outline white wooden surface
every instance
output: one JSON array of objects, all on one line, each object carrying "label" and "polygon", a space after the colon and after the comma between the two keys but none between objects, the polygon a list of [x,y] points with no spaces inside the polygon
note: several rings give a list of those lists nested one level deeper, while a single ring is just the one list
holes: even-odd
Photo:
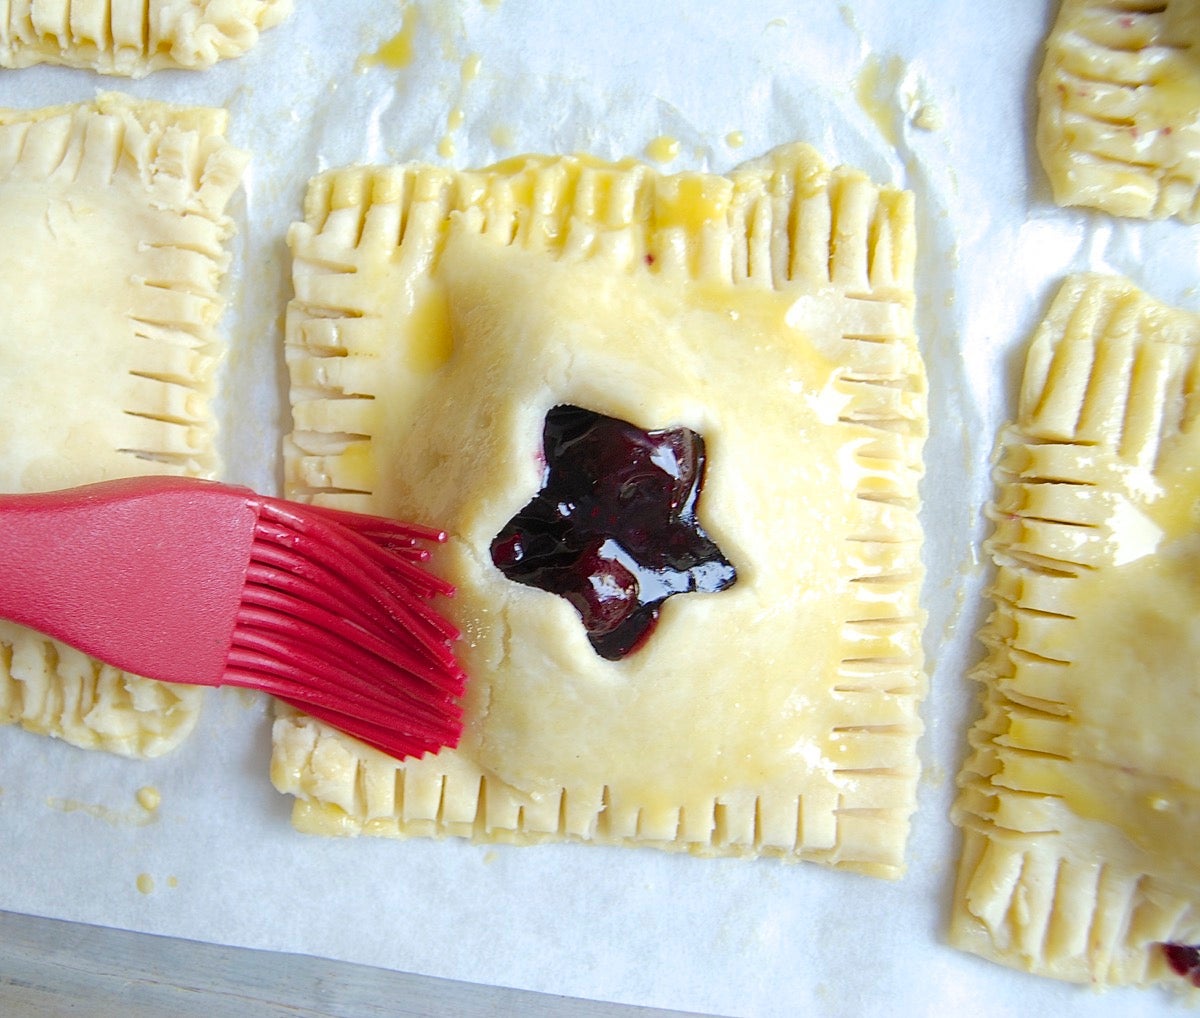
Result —
[{"label": "white wooden surface", "polygon": [[435,979],[311,957],[239,949],[0,912],[0,1017],[85,1015],[89,1018],[210,1018],[272,1016],[336,1016],[350,1018],[415,1016],[475,1018],[570,1016],[576,1018],[660,1018],[681,1013],[590,1001]]}]

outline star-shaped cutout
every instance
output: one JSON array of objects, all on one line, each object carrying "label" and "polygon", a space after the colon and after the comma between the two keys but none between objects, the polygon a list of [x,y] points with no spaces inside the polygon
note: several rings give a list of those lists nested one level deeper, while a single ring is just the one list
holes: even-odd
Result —
[{"label": "star-shaped cutout", "polygon": [[695,513],[705,467],[703,439],[687,427],[646,432],[626,422],[574,406],[555,406],[546,416],[543,442],[545,462],[542,488],[534,498],[508,522],[491,544],[492,562],[510,579],[563,596],[577,609],[596,653],[609,660],[620,660],[644,644],[657,622],[662,603],[673,594],[692,591],[717,592],[735,583],[735,569],[700,526]]}]

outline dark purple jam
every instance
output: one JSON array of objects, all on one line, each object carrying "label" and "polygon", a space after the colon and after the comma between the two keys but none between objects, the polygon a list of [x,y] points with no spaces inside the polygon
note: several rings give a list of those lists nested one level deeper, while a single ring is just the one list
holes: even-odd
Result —
[{"label": "dark purple jam", "polygon": [[703,439],[686,427],[647,432],[628,423],[573,406],[557,406],[547,414],[544,431],[545,464],[542,489],[502,530],[490,545],[493,562],[509,579],[563,596],[577,609],[596,653],[609,660],[619,660],[642,646],[655,626],[663,601],[676,592],[718,592],[734,584],[736,571],[697,522],[696,507],[703,481],[705,460]]},{"label": "dark purple jam", "polygon": [[1193,945],[1187,945],[1172,943],[1165,943],[1161,946],[1167,961],[1172,970],[1180,976],[1187,979],[1195,986],[1200,987],[1200,947]]}]

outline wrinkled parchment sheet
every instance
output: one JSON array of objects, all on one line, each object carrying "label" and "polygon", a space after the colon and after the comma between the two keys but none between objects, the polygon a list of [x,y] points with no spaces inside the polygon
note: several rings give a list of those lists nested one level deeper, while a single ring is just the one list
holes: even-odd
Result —
[{"label": "wrinkled parchment sheet", "polygon": [[[430,975],[594,998],[730,1015],[1059,1014],[1141,1015],[1173,1012],[1179,1005],[1161,992],[1094,992],[1021,975],[949,949],[944,940],[958,841],[947,815],[977,693],[967,679],[988,571],[980,553],[992,436],[1013,409],[1023,346],[1065,272],[1083,269],[1122,271],[1162,300],[1199,307],[1200,227],[1129,222],[1054,207],[1032,149],[1033,81],[1054,9],[1050,0],[979,4],[965,0],[755,0],[681,4],[638,0],[412,0],[296,0],[297,12],[247,56],[202,73],[162,72],[133,83],[55,67],[0,72],[0,105],[33,106],[89,99],[99,88],[230,109],[230,137],[254,157],[234,212],[238,225],[225,328],[231,343],[220,407],[228,478],[277,491],[279,440],[288,423],[280,353],[282,312],[290,290],[284,237],[311,174],[349,162],[425,160],[466,168],[523,152],[586,152],[602,158],[677,154],[664,168],[724,171],[785,141],[809,140],[834,164],[849,163],[916,192],[919,232],[918,324],[930,374],[932,431],[924,486],[931,692],[924,709],[923,776],[904,880],[888,883],[806,865],[720,860],[574,845],[508,849],[448,841],[326,840],[295,834],[288,821],[290,802],[268,783],[269,713],[261,698],[232,690],[211,694],[199,728],[176,754],[146,763],[92,754],[12,728],[0,728],[0,909],[219,943],[317,955]],[[136,801],[146,786],[162,796],[156,811]],[[392,60],[369,59],[391,41]]]}]

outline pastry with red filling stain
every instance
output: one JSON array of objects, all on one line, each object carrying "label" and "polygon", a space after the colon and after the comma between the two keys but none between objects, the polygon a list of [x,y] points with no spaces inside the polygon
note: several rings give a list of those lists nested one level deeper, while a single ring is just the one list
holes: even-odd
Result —
[{"label": "pastry with red filling stain", "polygon": [[955,819],[964,831],[951,941],[970,952],[1039,974],[1098,986],[1160,982],[1184,988],[1197,980],[1200,933],[1200,869],[1194,849],[1200,836],[1200,788],[1195,734],[1200,722],[1200,431],[1196,396],[1200,370],[1200,315],[1162,304],[1119,276],[1079,275],[1065,282],[1030,346],[1015,421],[1001,432],[990,550],[997,566],[992,595],[995,609],[981,634],[988,654],[975,673],[983,688],[983,712],[970,733],[972,752],[962,770]]},{"label": "pastry with red filling stain", "polygon": [[1091,207],[1118,216],[1147,219],[1177,218],[1188,223],[1200,222],[1200,0],[1167,0],[1133,3],[1122,0],[1063,0],[1047,41],[1043,64],[1038,80],[1037,148],[1058,205]]}]

